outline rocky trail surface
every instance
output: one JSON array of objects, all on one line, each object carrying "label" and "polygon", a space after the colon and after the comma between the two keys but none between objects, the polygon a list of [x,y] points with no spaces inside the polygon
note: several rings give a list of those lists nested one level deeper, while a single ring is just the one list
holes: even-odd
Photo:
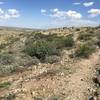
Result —
[{"label": "rocky trail surface", "polygon": [[[100,63],[100,51],[97,51],[97,52],[92,55],[91,55],[89,59],[83,59],[76,61],[73,60],[68,58],[67,53],[63,56],[60,62],[55,64],[40,64],[28,69],[28,70],[24,72],[20,72],[16,74],[11,75],[6,77],[0,78],[0,82],[11,81],[12,83],[12,84],[9,89],[0,89],[0,94],[1,98],[0,100],[6,100],[7,96],[11,97],[12,98],[8,100],[89,100],[89,97],[95,90],[94,88],[94,84],[92,80],[96,66],[96,65]],[[92,100],[98,100],[97,98],[96,98]],[[5,99],[4,97],[5,94]],[[99,65],[98,67],[100,67]],[[90,99],[91,100],[93,99]]]}]

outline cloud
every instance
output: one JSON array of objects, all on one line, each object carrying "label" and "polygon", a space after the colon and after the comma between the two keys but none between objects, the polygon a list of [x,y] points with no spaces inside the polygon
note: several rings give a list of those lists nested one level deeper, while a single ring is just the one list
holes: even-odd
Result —
[{"label": "cloud", "polygon": [[76,2],[74,3],[72,4],[74,5],[80,5],[82,3]]},{"label": "cloud", "polygon": [[18,18],[20,15],[18,10],[14,9],[8,9],[8,11],[7,11],[9,16],[13,18]]},{"label": "cloud", "polygon": [[8,9],[5,11],[0,8],[0,20],[9,19],[14,18],[18,18],[20,15],[18,10],[14,9]]},{"label": "cloud", "polygon": [[0,15],[4,13],[4,12],[0,7]]},{"label": "cloud", "polygon": [[[60,10],[56,8],[55,9],[51,9],[48,11],[46,11],[47,14],[45,15],[51,18],[49,20],[51,21],[47,23],[49,23],[48,26],[49,27],[56,27],[69,26],[69,27],[72,26],[80,27],[83,26],[95,26],[99,25],[100,21],[96,22],[92,20],[88,19],[84,19],[81,13],[77,12],[78,11],[70,10],[66,11],[64,10]],[[97,14],[95,15],[100,14],[100,11],[96,9],[95,10],[93,9],[89,10],[88,13],[92,14]]]},{"label": "cloud", "polygon": [[45,9],[41,9],[41,13],[43,14],[47,12]]},{"label": "cloud", "polygon": [[4,2],[0,1],[0,5],[4,4]]},{"label": "cloud", "polygon": [[78,2],[74,2],[76,3],[73,3],[73,5],[82,5],[86,7],[92,6],[94,3],[95,2],[86,2],[82,3]]},{"label": "cloud", "polygon": [[60,10],[57,8],[49,10],[52,12],[58,12]]},{"label": "cloud", "polygon": [[87,7],[91,6],[95,3],[93,2],[86,2],[82,4],[86,7]]},{"label": "cloud", "polygon": [[54,9],[49,10],[51,11],[51,12],[49,16],[51,17],[60,18],[65,18],[67,15],[66,11],[60,11],[60,10],[56,8]]},{"label": "cloud", "polygon": [[69,18],[74,19],[81,19],[82,17],[83,16],[79,13],[75,11],[70,10],[68,11],[63,11],[56,8],[54,9],[49,10],[52,12],[48,15],[51,17],[53,17],[63,19]]},{"label": "cloud", "polygon": [[91,14],[88,16],[93,17],[100,15],[100,9],[91,9],[87,12]]},{"label": "cloud", "polygon": [[[50,28],[57,27],[63,27],[63,26],[67,27],[65,26],[69,27],[73,26],[78,27],[93,26],[95,26],[99,25],[100,21],[96,22],[92,20],[88,19],[84,19],[81,13],[77,12],[78,11],[70,10],[66,11],[64,10],[60,10],[56,8],[55,9],[51,9],[48,11],[46,11],[46,16],[51,18],[49,20],[49,22],[45,25],[48,25],[46,26]],[[88,13],[93,13],[93,10],[89,10],[91,11],[88,11]]]},{"label": "cloud", "polygon": [[75,19],[81,19],[82,17],[83,16],[79,13],[75,11],[70,10],[67,12],[67,16]]}]

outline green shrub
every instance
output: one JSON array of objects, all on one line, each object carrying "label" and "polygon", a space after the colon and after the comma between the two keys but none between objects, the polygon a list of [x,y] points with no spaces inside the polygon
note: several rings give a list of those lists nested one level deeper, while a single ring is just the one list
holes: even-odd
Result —
[{"label": "green shrub", "polygon": [[0,50],[5,48],[6,44],[0,44]]},{"label": "green shrub", "polygon": [[65,47],[72,47],[74,44],[74,38],[73,40],[72,36],[66,36],[64,40]]},{"label": "green shrub", "polygon": [[42,39],[46,38],[46,35],[45,35],[41,33],[35,33],[34,35],[34,39]]},{"label": "green shrub", "polygon": [[0,76],[4,76],[9,74],[15,72],[18,67],[17,68],[16,63],[12,64],[14,65],[0,65]]},{"label": "green shrub", "polygon": [[0,88],[7,88],[12,85],[11,84],[10,82],[9,82],[2,82],[4,83],[0,83]]},{"label": "green shrub", "polygon": [[19,38],[9,37],[6,39],[7,43],[1,43],[0,46],[0,51],[3,49],[7,48],[6,47],[11,45],[15,42],[19,40]]},{"label": "green shrub", "polygon": [[52,37],[52,41],[53,43],[51,44],[55,44],[55,45],[58,49],[62,49],[64,47],[72,47],[74,44],[74,40],[72,36],[70,35],[65,37],[63,36],[54,36]]},{"label": "green shrub", "polygon": [[53,56],[48,56],[45,58],[45,62],[52,64],[57,62],[60,61],[60,57],[55,55]]},{"label": "green shrub", "polygon": [[6,65],[7,64],[11,64],[13,62],[13,58],[11,54],[7,53],[0,53],[0,64]]},{"label": "green shrub", "polygon": [[52,45],[55,45],[57,49],[61,49],[66,46],[65,45],[64,37],[57,37],[52,40],[54,41],[51,41]]},{"label": "green shrub", "polygon": [[91,33],[80,33],[78,39],[81,40],[90,40],[92,35]]},{"label": "green shrub", "polygon": [[76,31],[80,31],[80,28],[76,28]]},{"label": "green shrub", "polygon": [[97,32],[96,34],[95,32],[97,39],[100,39],[100,32]]},{"label": "green shrub", "polygon": [[57,53],[56,48],[53,43],[53,46],[52,43],[49,42],[45,40],[39,40],[37,41],[36,41],[33,43],[26,45],[26,49],[25,50],[29,55],[33,57],[34,56],[35,56],[40,59],[44,59],[46,56],[51,55],[55,55]]},{"label": "green shrub", "polygon": [[58,36],[56,34],[52,34],[46,35],[47,34],[37,33],[34,32],[30,34],[32,35],[28,36],[31,37],[35,40],[41,39],[50,40],[54,39],[54,38]]},{"label": "green shrub", "polygon": [[59,52],[62,48],[67,47],[72,47],[74,45],[74,41],[71,35],[69,36],[64,37],[66,36],[58,36],[55,34],[51,35],[53,34],[46,35],[39,33],[36,34],[34,34],[27,38],[29,39],[26,40],[25,47],[25,52],[32,57],[34,57],[34,56],[41,60],[41,59],[44,60],[45,60],[46,57],[54,55],[60,55],[60,52]]},{"label": "green shrub", "polygon": [[56,35],[58,34],[51,34],[47,35],[46,41],[47,40],[48,41],[52,41],[56,39],[56,38],[60,38]]},{"label": "green shrub", "polygon": [[91,55],[95,50],[95,47],[91,45],[87,44],[81,44],[77,50],[76,49],[75,55],[78,57],[88,58],[90,54]]}]

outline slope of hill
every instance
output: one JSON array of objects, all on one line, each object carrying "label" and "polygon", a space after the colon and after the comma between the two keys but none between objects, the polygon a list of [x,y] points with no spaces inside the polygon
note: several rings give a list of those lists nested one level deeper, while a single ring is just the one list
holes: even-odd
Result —
[{"label": "slope of hill", "polygon": [[77,28],[71,27],[73,28],[65,28],[67,27],[62,28],[43,30],[31,30],[27,31],[27,29],[14,29],[16,28],[11,29],[3,28],[1,26],[0,31],[0,100],[100,100],[100,27],[87,27]]}]

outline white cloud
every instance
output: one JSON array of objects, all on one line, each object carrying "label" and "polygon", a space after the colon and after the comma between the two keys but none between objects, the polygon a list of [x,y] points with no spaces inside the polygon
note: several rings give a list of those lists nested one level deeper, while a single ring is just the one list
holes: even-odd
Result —
[{"label": "white cloud", "polygon": [[46,13],[46,10],[45,9],[41,9],[41,13]]},{"label": "white cloud", "polygon": [[8,14],[5,14],[2,19],[10,19],[12,17]]},{"label": "white cloud", "polygon": [[41,9],[41,13],[44,15],[46,15],[47,10],[45,9]]},{"label": "white cloud", "polygon": [[91,9],[87,12],[90,13],[90,17],[94,17],[98,15],[100,15],[100,9]]},{"label": "white cloud", "polygon": [[[76,11],[70,10],[66,11],[62,10],[60,10],[56,8],[54,9],[52,9],[47,12],[47,11],[45,12],[49,13],[45,15],[52,18],[49,19],[49,21],[47,25],[49,28],[52,27],[60,27],[67,26],[68,27],[73,26],[77,27],[88,26],[95,26],[99,25],[100,21],[96,22],[92,20],[88,19],[84,19],[82,15],[80,15],[82,14]],[[92,13],[95,11],[91,10],[89,11],[88,12],[88,13]],[[97,12],[95,10],[96,15],[97,14],[98,10]]]},{"label": "white cloud", "polygon": [[0,5],[4,4],[4,2],[0,1]]},{"label": "white cloud", "polygon": [[4,13],[4,12],[0,7],[0,15]]},{"label": "white cloud", "polygon": [[76,3],[73,3],[73,5],[82,5],[86,7],[92,6],[94,3],[95,2],[86,2],[82,3],[78,2],[74,2]]},{"label": "white cloud", "polygon": [[67,12],[67,16],[75,19],[81,19],[82,17],[83,16],[79,13],[75,11],[70,10]]},{"label": "white cloud", "polygon": [[17,18],[20,16],[19,11],[15,9],[9,9],[5,11],[0,8],[0,20],[6,19]]},{"label": "white cloud", "polygon": [[13,18],[16,18],[20,16],[19,11],[15,9],[8,9],[8,15]]},{"label": "white cloud", "polygon": [[52,9],[51,12],[50,16],[52,17],[56,17],[62,19],[68,18],[75,19],[81,19],[82,17],[83,16],[79,13],[75,11],[70,10],[68,11],[60,11],[60,10],[56,8],[57,9]]},{"label": "white cloud", "polygon": [[91,6],[95,3],[93,2],[86,2],[82,4],[86,7],[87,7]]},{"label": "white cloud", "polygon": [[82,3],[76,2],[74,3],[72,4],[74,5],[80,5]]},{"label": "white cloud", "polygon": [[56,9],[51,9],[51,12],[58,12],[59,11],[58,8],[54,8]]},{"label": "white cloud", "polygon": [[48,16],[53,17],[61,18],[62,19],[66,17],[67,15],[66,11],[61,11],[56,8],[57,9],[52,9],[50,15]]}]

